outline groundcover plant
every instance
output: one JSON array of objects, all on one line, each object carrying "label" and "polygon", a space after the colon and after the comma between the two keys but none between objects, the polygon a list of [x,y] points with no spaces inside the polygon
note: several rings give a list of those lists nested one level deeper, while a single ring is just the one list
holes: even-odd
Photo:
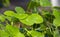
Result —
[{"label": "groundcover plant", "polygon": [[[19,6],[15,7],[15,11],[11,10],[7,10],[3,12],[5,13],[1,14],[0,15],[0,37],[60,37],[60,9],[59,11],[60,8],[56,7],[52,7],[51,2],[48,0],[30,0],[30,2],[29,2],[26,10],[25,10],[21,7]],[[6,4],[3,5],[8,6],[10,4],[9,0],[6,0]]]}]

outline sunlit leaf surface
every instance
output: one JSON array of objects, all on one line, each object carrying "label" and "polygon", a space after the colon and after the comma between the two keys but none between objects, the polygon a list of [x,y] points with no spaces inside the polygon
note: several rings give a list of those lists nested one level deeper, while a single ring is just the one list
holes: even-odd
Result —
[{"label": "sunlit leaf surface", "polygon": [[60,11],[56,9],[54,9],[53,13],[55,17],[54,21],[53,22],[56,26],[60,26]]},{"label": "sunlit leaf surface", "polygon": [[21,20],[21,22],[27,25],[33,25],[34,23],[39,24],[37,23],[42,23],[43,22],[43,18],[39,15],[37,14],[33,14],[29,16],[24,20]]}]

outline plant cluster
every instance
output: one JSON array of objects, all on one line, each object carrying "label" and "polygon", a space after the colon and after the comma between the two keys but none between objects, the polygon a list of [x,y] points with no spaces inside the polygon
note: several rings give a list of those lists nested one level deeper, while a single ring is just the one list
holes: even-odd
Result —
[{"label": "plant cluster", "polygon": [[[60,20],[59,22],[60,18],[60,13],[58,12],[60,12],[58,8],[56,7],[52,7],[51,2],[48,0],[30,0],[30,2],[28,4],[26,11],[22,8],[21,7],[17,7],[16,6],[15,11],[11,10],[8,10],[3,13],[4,14],[0,14],[0,37],[60,37],[60,32],[59,34],[60,30]],[[8,3],[8,2],[7,1],[7,3]]]}]

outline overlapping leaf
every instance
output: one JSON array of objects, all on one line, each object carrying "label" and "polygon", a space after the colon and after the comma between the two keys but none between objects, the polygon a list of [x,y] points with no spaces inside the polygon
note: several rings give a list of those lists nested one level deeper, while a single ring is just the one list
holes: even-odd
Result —
[{"label": "overlapping leaf", "polygon": [[15,17],[19,19],[19,20],[24,19],[28,17],[28,14],[16,14]]},{"label": "overlapping leaf", "polygon": [[33,14],[29,16],[24,20],[21,20],[21,22],[27,25],[31,25],[30,26],[34,24],[34,23],[39,24],[37,23],[42,23],[43,22],[43,18],[39,15],[37,14]]}]

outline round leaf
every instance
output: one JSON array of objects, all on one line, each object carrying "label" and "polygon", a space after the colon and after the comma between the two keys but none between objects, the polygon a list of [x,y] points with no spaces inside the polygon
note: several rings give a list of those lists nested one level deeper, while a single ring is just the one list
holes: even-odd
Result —
[{"label": "round leaf", "polygon": [[27,19],[28,21],[36,23],[36,24],[41,23],[43,22],[43,18],[38,14],[34,14],[30,15]]},{"label": "round leaf", "polygon": [[24,9],[20,7],[16,7],[15,10],[16,12],[22,14],[20,13],[24,14],[25,13]]},{"label": "round leaf", "polygon": [[[41,23],[43,22],[43,18],[38,14],[32,14],[30,18],[33,20],[34,20],[34,23],[38,23],[36,24]],[[31,18],[31,17],[32,17],[33,18]]]},{"label": "round leaf", "polygon": [[13,11],[7,10],[9,11],[5,11],[4,14],[8,16],[12,16],[15,15],[14,11]]}]

